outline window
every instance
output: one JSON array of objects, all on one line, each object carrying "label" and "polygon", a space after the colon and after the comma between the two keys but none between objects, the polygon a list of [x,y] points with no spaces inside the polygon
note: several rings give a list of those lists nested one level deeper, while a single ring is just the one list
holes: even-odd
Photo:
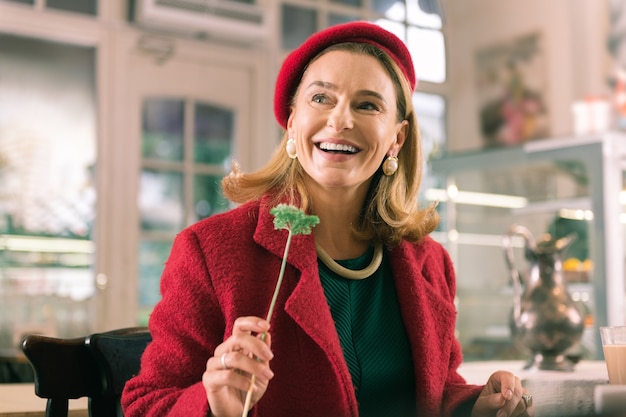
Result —
[{"label": "window", "polygon": [[442,157],[444,153],[445,141],[447,136],[445,124],[446,116],[446,104],[443,96],[435,94],[423,93],[418,91],[414,95],[413,102],[418,120],[418,124],[421,136],[422,150],[424,157],[424,170],[425,174],[422,178],[422,194],[419,200],[425,204],[429,200],[424,193],[429,189],[437,189],[442,187],[441,178],[429,175],[430,169],[429,161]]},{"label": "window", "polygon": [[[98,0],[44,0],[43,3],[46,8],[73,12],[88,15],[97,16]],[[37,2],[34,0],[0,0],[1,1],[24,4],[35,6]]]},{"label": "window", "polygon": [[406,42],[413,56],[416,72],[420,80],[436,83],[444,83],[446,79],[445,42],[443,31],[443,13],[438,0],[371,0],[371,3],[360,0],[323,0],[312,4],[308,2],[296,0],[285,0],[281,7],[281,46],[286,52],[294,49],[316,31],[329,26],[356,20],[365,20],[374,21],[397,35]]},{"label": "window", "polygon": [[142,119],[142,169],[140,181],[139,203],[141,231],[139,246],[139,301],[138,324],[145,325],[154,304],[160,299],[159,284],[164,262],[169,253],[174,236],[187,225],[229,208],[229,204],[222,194],[220,184],[222,177],[229,172],[234,134],[234,112],[221,106],[180,98],[154,97],[144,100]]},{"label": "window", "polygon": [[0,34],[0,154],[0,302],[3,312],[0,316],[0,348],[14,347],[24,332],[44,332],[51,335],[70,336],[87,333],[93,321],[92,306],[95,290],[93,266],[95,251],[93,242],[96,192],[95,187],[96,141],[95,49],[27,38]]}]

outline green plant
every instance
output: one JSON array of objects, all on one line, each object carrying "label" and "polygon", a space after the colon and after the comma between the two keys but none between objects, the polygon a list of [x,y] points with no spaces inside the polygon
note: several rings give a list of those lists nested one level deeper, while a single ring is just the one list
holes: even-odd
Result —
[{"label": "green plant", "polygon": [[[274,226],[276,230],[283,229],[288,231],[288,235],[285,247],[278,279],[274,291],[267,314],[266,319],[269,323],[274,310],[277,297],[282,283],[283,277],[292,238],[294,235],[305,234],[310,234],[312,228],[319,223],[319,218],[314,215],[308,215],[293,205],[280,204],[270,210],[270,212],[274,217]],[[255,380],[255,375],[252,375],[243,410],[242,417],[246,416],[248,412]],[[263,333],[260,338],[265,342],[266,333]]]}]

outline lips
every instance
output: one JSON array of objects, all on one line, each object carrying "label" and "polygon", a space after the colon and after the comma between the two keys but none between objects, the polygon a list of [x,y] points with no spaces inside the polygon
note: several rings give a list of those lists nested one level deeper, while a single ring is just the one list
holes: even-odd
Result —
[{"label": "lips", "polygon": [[325,142],[317,143],[317,147],[321,150],[325,152],[343,154],[355,154],[361,150],[351,145],[334,143]]}]

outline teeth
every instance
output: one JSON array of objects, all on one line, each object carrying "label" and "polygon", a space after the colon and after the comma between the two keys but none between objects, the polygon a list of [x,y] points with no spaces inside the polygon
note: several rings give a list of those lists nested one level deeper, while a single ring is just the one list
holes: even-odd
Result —
[{"label": "teeth", "polygon": [[358,149],[352,146],[342,144],[328,143],[320,143],[319,147],[323,150],[336,151],[355,153],[358,152]]}]

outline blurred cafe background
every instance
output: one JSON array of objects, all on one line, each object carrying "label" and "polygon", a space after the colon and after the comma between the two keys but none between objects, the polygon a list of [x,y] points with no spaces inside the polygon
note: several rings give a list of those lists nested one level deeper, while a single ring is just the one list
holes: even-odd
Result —
[{"label": "blurred cafe background", "polygon": [[[527,227],[535,237],[577,235],[563,254],[563,276],[567,290],[584,316],[584,333],[580,343],[568,353],[574,360],[602,358],[597,327],[626,322],[624,273],[626,205],[626,0],[30,0],[0,0],[0,352],[13,352],[27,332],[68,338],[120,327],[145,325],[159,294],[159,277],[175,234],[185,226],[230,207],[221,194],[219,182],[235,160],[247,171],[260,167],[270,155],[282,134],[271,113],[274,78],[285,55],[318,29],[359,18],[377,22],[405,39],[414,57],[419,84],[414,97],[426,159],[420,204],[438,202],[442,223],[433,236],[450,250],[457,272],[458,335],[467,361],[522,359],[526,355],[512,341],[509,320],[516,293],[503,251],[503,237],[513,223]],[[523,240],[512,240],[521,277],[528,275]],[[0,382],[18,381],[20,370],[0,368]]]}]

